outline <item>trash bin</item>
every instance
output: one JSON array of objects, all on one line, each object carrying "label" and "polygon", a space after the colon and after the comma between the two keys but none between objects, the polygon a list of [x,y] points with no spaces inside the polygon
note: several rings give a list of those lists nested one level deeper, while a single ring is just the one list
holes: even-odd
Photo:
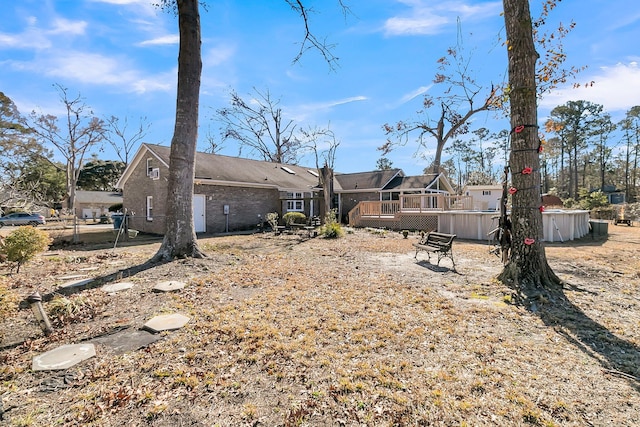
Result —
[{"label": "trash bin", "polygon": [[590,220],[589,222],[591,229],[591,230],[593,237],[603,236],[607,236],[608,234],[608,221],[604,220]]},{"label": "trash bin", "polygon": [[113,225],[114,229],[120,229],[122,225],[122,223],[124,216],[123,214],[112,214]]}]

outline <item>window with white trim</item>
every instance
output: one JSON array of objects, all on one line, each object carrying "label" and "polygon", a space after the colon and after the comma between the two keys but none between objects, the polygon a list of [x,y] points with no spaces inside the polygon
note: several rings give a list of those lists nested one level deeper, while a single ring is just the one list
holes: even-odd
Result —
[{"label": "window with white trim", "polygon": [[153,219],[153,196],[147,196],[146,199],[146,215],[147,221],[152,221]]},{"label": "window with white trim", "polygon": [[303,193],[299,192],[288,192],[287,195],[288,200],[287,201],[287,212],[304,212],[304,206]]},{"label": "window with white trim", "polygon": [[151,176],[150,175],[153,169],[152,160],[151,158],[146,159],[147,176]]}]

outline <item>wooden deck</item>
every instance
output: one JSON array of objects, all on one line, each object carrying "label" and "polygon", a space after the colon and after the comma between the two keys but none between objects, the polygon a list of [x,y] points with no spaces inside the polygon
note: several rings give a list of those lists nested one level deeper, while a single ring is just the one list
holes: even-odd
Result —
[{"label": "wooden deck", "polygon": [[[473,201],[471,196],[415,195],[415,196],[403,196],[397,201],[371,201],[361,202],[349,212],[349,225],[356,227],[374,227],[395,230],[410,230],[433,231],[454,234],[463,239],[480,240],[488,239],[488,233],[497,226],[497,211],[472,211]],[[589,232],[589,211],[550,210],[543,213],[543,239],[548,242],[572,240],[582,237]]]}]

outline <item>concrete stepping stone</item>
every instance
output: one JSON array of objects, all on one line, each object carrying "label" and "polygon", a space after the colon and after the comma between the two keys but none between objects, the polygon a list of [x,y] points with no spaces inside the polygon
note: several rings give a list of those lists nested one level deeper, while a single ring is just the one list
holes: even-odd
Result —
[{"label": "concrete stepping stone", "polygon": [[154,334],[150,332],[142,330],[124,330],[109,335],[93,339],[89,342],[97,343],[113,349],[116,354],[120,354],[141,349],[156,341],[163,339],[161,335]]},{"label": "concrete stepping stone", "polygon": [[152,332],[157,333],[164,331],[174,330],[182,328],[191,318],[185,316],[178,313],[173,313],[175,314],[157,316],[148,321],[148,322],[142,327]]},{"label": "concrete stepping stone", "polygon": [[110,284],[102,286],[102,290],[107,293],[114,293],[132,288],[134,284],[130,282],[117,282],[119,283]]},{"label": "concrete stepping stone", "polygon": [[155,285],[153,289],[153,290],[157,292],[169,292],[183,289],[185,287],[185,283],[177,281],[164,281],[166,282],[161,282]]},{"label": "concrete stepping stone", "polygon": [[83,286],[88,284],[93,281],[92,277],[87,279],[83,279],[73,280],[69,282],[65,283],[60,286],[62,288],[68,288],[83,287]]},{"label": "concrete stepping stone", "polygon": [[55,349],[34,357],[32,361],[32,368],[34,371],[55,370],[60,370],[69,368],[85,360],[95,356],[95,345],[88,343],[83,344],[70,344],[61,346]]}]

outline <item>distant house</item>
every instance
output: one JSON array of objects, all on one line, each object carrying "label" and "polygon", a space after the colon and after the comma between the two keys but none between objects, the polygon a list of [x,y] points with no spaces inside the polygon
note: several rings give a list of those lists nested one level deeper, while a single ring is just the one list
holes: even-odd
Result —
[{"label": "distant house", "polygon": [[77,190],[75,200],[75,217],[82,219],[91,219],[98,218],[102,215],[108,213],[109,207],[119,204],[123,202],[122,194],[118,192],[94,191],[89,191]]},{"label": "distant house", "polygon": [[499,210],[500,206],[500,201],[503,189],[501,184],[496,184],[492,185],[466,185],[463,190],[463,195],[468,196],[473,198],[473,210],[484,211],[492,210],[491,211]]},{"label": "distant house", "polygon": [[[266,213],[277,212],[281,218],[286,212],[303,212],[308,218],[320,214],[322,200],[317,169],[291,165],[197,152],[196,156],[193,198],[194,226],[197,233],[215,233],[256,228],[256,224],[264,222]],[[143,143],[116,186],[123,190],[123,205],[131,215],[129,227],[140,231],[161,234],[165,231],[165,213],[169,167],[170,147]]]}]

